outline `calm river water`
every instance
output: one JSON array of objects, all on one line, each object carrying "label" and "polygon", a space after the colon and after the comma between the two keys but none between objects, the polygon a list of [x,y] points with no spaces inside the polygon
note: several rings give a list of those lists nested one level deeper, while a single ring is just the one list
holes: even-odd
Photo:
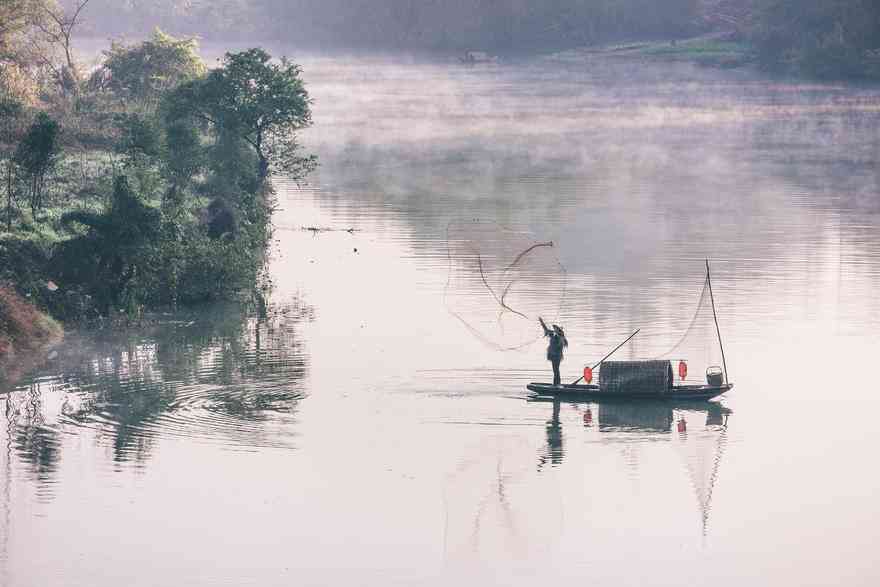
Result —
[{"label": "calm river water", "polygon": [[[265,313],[234,304],[166,317],[145,328],[113,332],[72,332],[45,366],[0,398],[0,584],[5,586],[214,585],[576,585],[877,585],[880,470],[876,467],[880,289],[880,91],[871,88],[766,80],[747,72],[723,72],[678,65],[562,59],[479,66],[359,57],[303,59],[314,103],[315,125],[303,138],[323,164],[306,187],[280,183],[271,269],[274,288]],[[705,257],[712,259],[714,292],[734,390],[719,402],[703,406],[561,404],[526,402],[525,383],[550,376],[542,341],[508,353],[486,344],[450,313],[444,294],[450,269],[446,243],[448,224],[476,219],[494,221],[554,242],[566,272],[566,292],[559,316],[571,342],[562,373],[569,380],[638,327],[644,330],[620,356],[633,356],[687,328],[703,282]]]}]

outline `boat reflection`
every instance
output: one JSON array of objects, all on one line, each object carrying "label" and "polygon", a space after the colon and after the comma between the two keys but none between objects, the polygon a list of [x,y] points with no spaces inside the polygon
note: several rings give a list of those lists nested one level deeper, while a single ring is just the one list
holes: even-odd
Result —
[{"label": "boat reflection", "polygon": [[548,446],[561,445],[561,433],[560,412],[562,403],[578,407],[583,413],[584,425],[588,427],[596,426],[601,432],[669,433],[673,430],[673,425],[681,420],[704,421],[706,427],[726,427],[732,411],[719,402],[696,401],[692,402],[600,402],[594,401],[584,402],[537,397],[528,399],[531,402],[552,404],[552,417],[547,423]]},{"label": "boat reflection", "polygon": [[[732,411],[718,402],[567,402],[582,413],[583,428],[595,430],[602,437],[603,443],[622,443],[628,467],[637,469],[640,463],[633,453],[632,440],[653,441],[668,441],[673,447],[683,465],[695,494],[701,518],[702,535],[707,536],[713,494],[727,441],[728,424]],[[562,402],[557,399],[534,398],[529,401],[552,404],[552,415],[546,426],[546,442],[538,457],[538,472],[548,465],[561,466],[564,457],[563,442],[563,428],[560,416]]]},{"label": "boat reflection", "polygon": [[674,428],[680,432],[679,425],[683,420],[686,424],[690,419],[694,424],[699,420],[705,419],[705,426],[726,426],[728,417],[732,412],[721,404],[716,402],[685,402],[677,403],[605,403],[588,405],[587,410],[596,410],[599,430],[609,432],[613,431],[632,432],[654,432],[658,433],[671,432]]}]

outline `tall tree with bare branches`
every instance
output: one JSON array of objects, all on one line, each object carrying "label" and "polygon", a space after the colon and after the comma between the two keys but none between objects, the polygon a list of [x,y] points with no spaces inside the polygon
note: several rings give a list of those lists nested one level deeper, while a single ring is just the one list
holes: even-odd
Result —
[{"label": "tall tree with bare branches", "polygon": [[53,2],[42,3],[41,8],[44,18],[36,20],[34,24],[50,46],[63,55],[63,63],[58,65],[51,55],[43,55],[43,64],[51,69],[62,88],[65,92],[75,94],[79,92],[81,77],[75,58],[73,50],[73,37],[75,29],[82,23],[82,13],[91,0],[77,0],[68,8],[64,8]]}]

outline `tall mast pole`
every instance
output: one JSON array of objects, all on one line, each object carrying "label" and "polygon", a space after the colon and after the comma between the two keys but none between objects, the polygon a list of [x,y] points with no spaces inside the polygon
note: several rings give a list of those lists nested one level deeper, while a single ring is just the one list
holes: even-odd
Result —
[{"label": "tall mast pole", "polygon": [[708,259],[706,259],[707,279],[710,295],[710,297],[715,325],[722,357],[722,361],[724,372],[724,379],[726,385],[728,381],[726,362],[722,341],[715,308],[713,290],[712,292],[711,278]]}]

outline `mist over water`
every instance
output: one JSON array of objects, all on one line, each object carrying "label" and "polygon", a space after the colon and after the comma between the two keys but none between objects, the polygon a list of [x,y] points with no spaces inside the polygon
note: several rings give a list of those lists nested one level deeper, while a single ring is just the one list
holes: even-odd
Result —
[{"label": "mist over water", "polygon": [[[874,88],[767,80],[747,72],[722,72],[679,65],[549,59],[470,67],[400,57],[300,57],[313,98],[315,126],[302,137],[322,163],[306,187],[277,181],[279,206],[270,269],[274,289],[267,307],[227,306],[162,317],[155,325],[117,333],[73,332],[45,367],[0,397],[0,585],[397,584],[615,584],[875,584],[873,535],[880,517],[872,415],[878,403],[873,383],[880,322],[880,203],[877,168],[880,91]],[[708,257],[733,391],[717,403],[685,406],[527,403],[525,383],[550,379],[542,341],[512,353],[488,346],[451,315],[443,299],[450,272],[446,230],[451,222],[477,217],[554,242],[567,277],[559,318],[571,342],[562,369],[569,381],[638,327],[642,331],[618,357],[643,356],[668,348],[687,326],[700,296]]]}]

